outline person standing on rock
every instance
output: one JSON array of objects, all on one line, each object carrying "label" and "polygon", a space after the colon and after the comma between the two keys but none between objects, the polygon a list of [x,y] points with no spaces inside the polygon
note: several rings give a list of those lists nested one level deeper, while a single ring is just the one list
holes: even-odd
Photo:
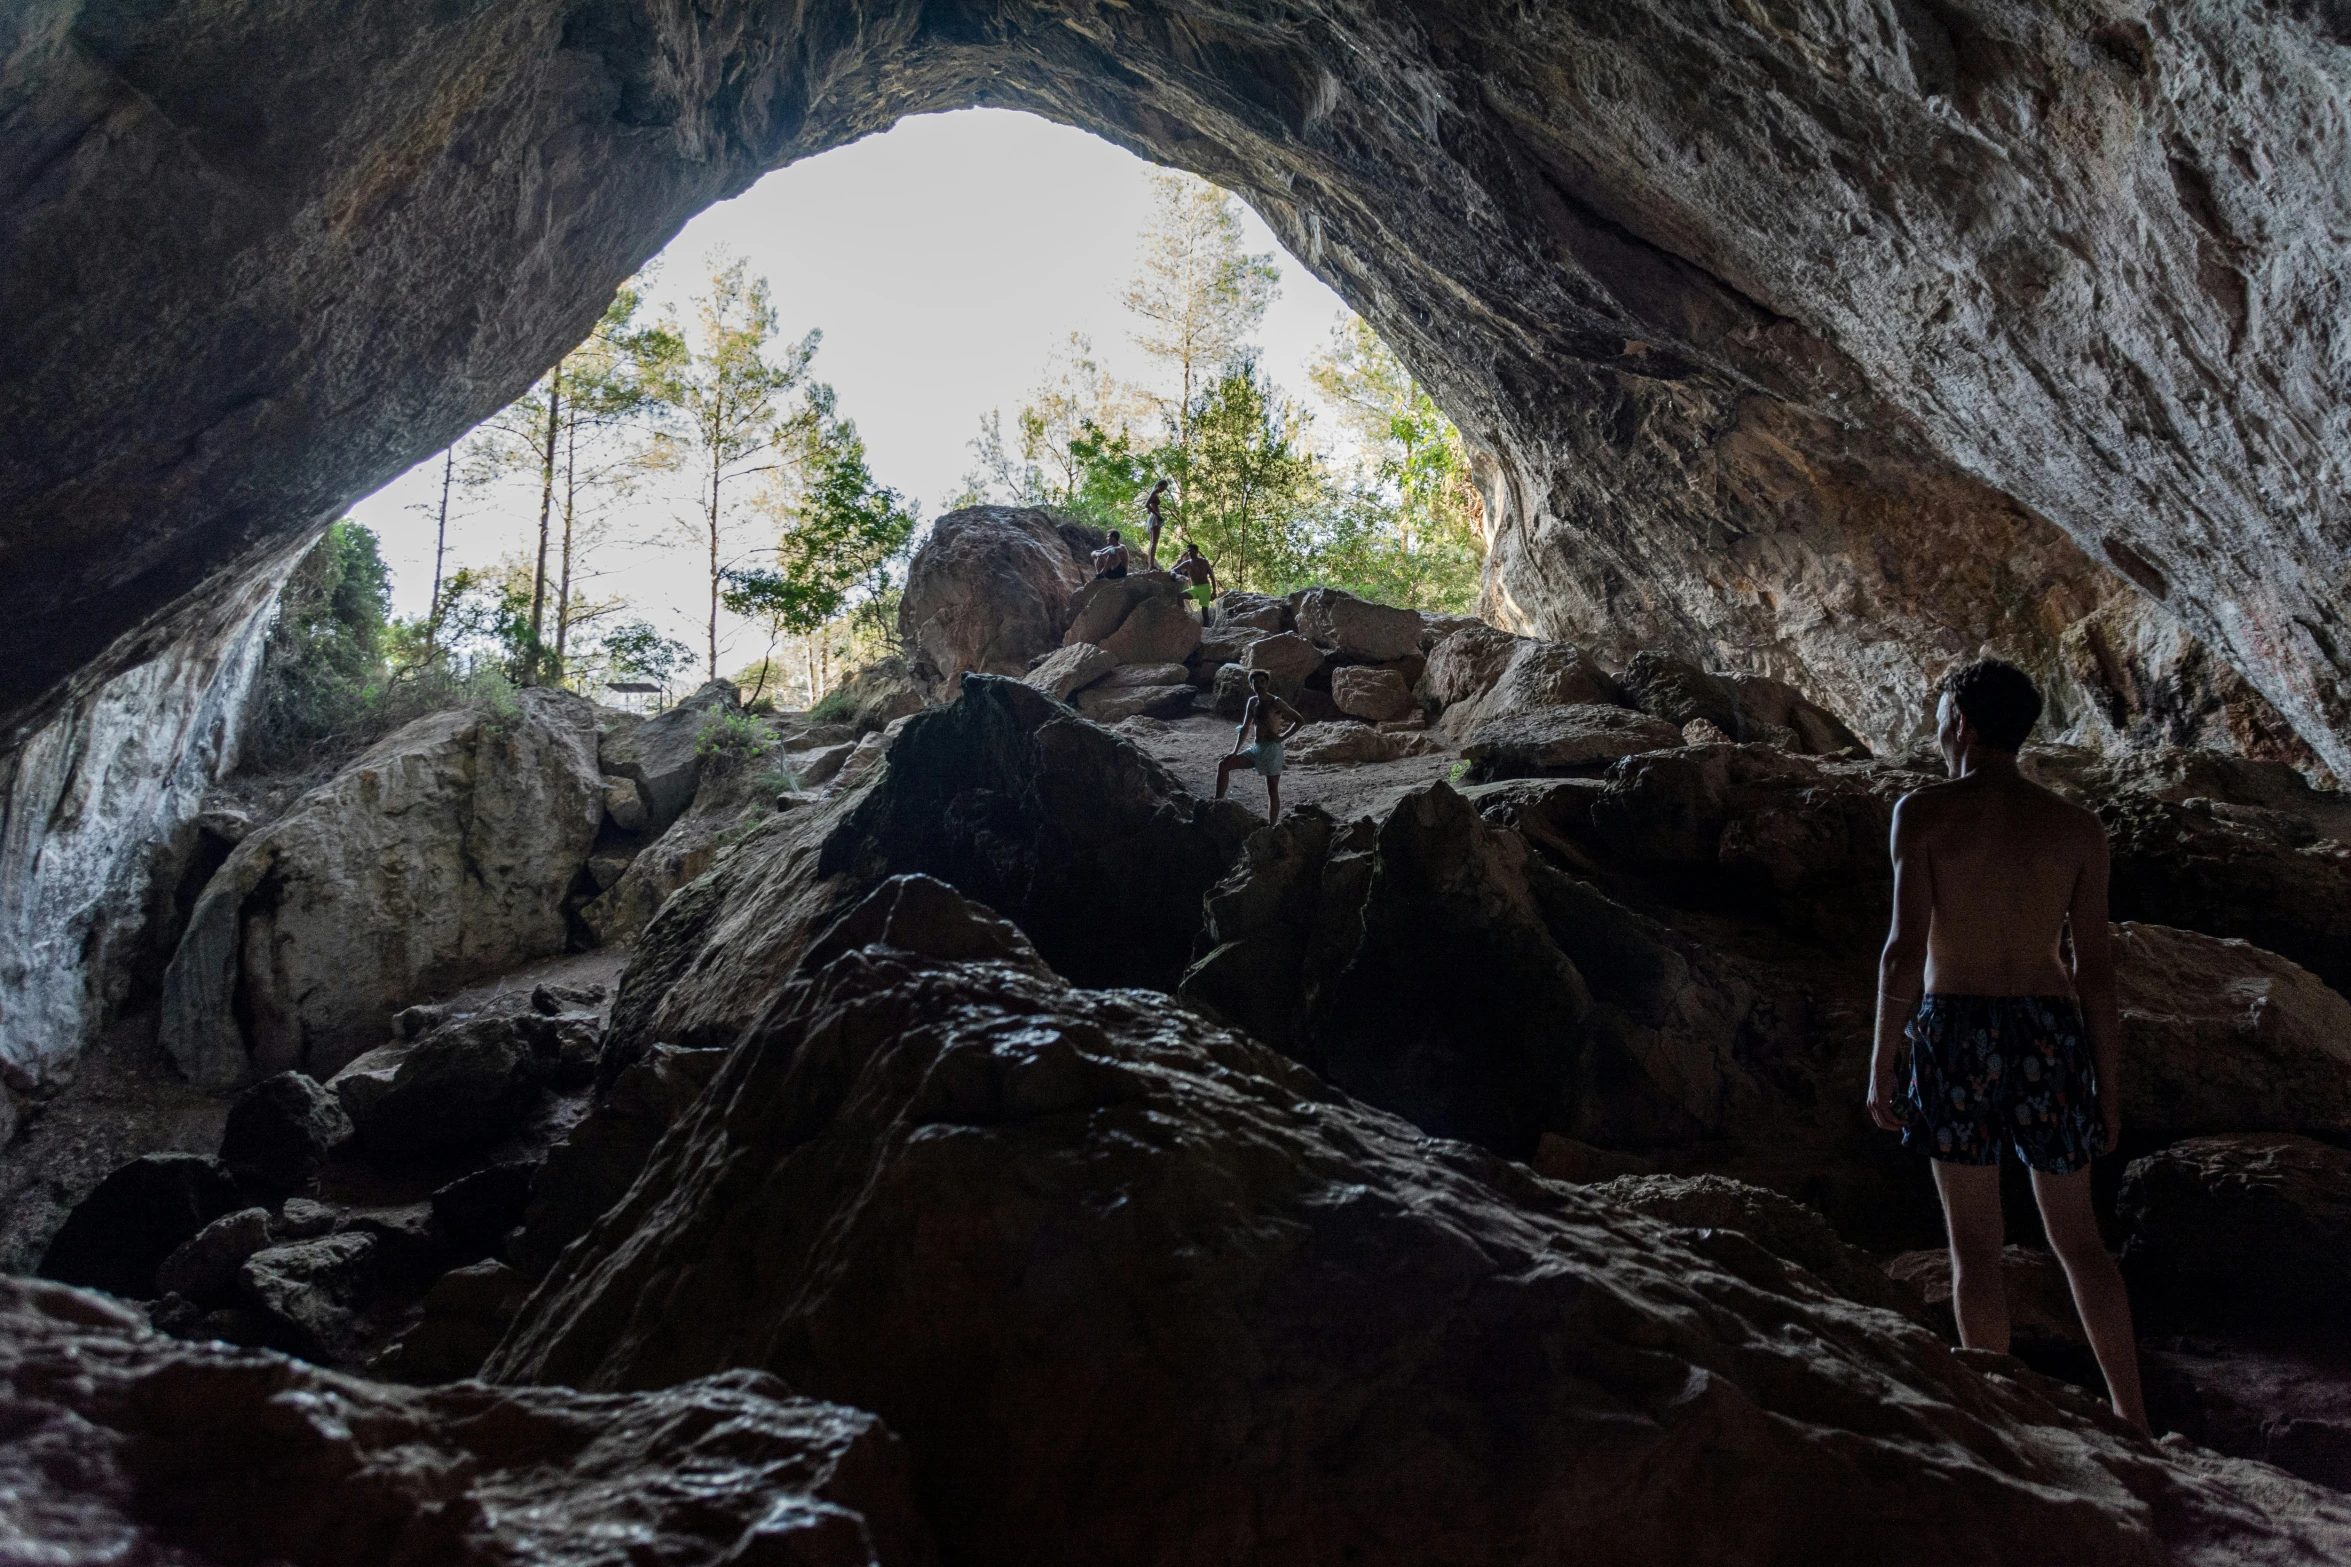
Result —
[{"label": "person standing on rock", "polygon": [[[1938,703],[1938,739],[1951,779],[1908,794],[1894,811],[1895,910],[1881,961],[1876,1031],[1866,1102],[1872,1121],[1929,1155],[1946,1216],[1959,1333],[1964,1346],[2007,1353],[2011,1328],[2002,1276],[2003,1226],[1999,1162],[2009,1146],[2030,1169],[2035,1199],[2119,1416],[2147,1431],[2131,1312],[2120,1270],[2099,1235],[2090,1187],[2090,1162],[2119,1141],[2119,1023],[2108,923],[2109,850],[2101,821],[2022,776],[2016,754],[2042,711],[2042,698],[2023,671],[1997,660],[1978,660],[1946,679]],[[1898,1085],[1896,1060],[1908,1035],[1910,1080]],[[2071,963],[2062,949],[2070,925]]]},{"label": "person standing on rock", "polygon": [[[1299,712],[1272,692],[1267,670],[1250,671],[1251,694],[1237,729],[1234,751],[1219,761],[1215,799],[1225,799],[1232,772],[1247,765],[1265,778],[1269,799],[1268,824],[1274,824],[1280,815],[1279,780],[1283,767],[1283,740],[1306,722]],[[1248,743],[1252,732],[1257,736],[1254,744]]]},{"label": "person standing on rock", "polygon": [[1162,504],[1164,495],[1170,486],[1170,481],[1162,477],[1148,495],[1145,505],[1148,525],[1147,561],[1150,569],[1158,570],[1157,549],[1163,527]]},{"label": "person standing on rock", "polygon": [[1096,550],[1091,557],[1097,580],[1124,578],[1128,573],[1128,553],[1118,530],[1109,530],[1104,545]]},{"label": "person standing on rock", "polygon": [[1182,553],[1170,569],[1173,575],[1186,584],[1186,590],[1199,606],[1203,624],[1207,622],[1209,606],[1216,594],[1213,565],[1198,549],[1196,543],[1186,540]]}]

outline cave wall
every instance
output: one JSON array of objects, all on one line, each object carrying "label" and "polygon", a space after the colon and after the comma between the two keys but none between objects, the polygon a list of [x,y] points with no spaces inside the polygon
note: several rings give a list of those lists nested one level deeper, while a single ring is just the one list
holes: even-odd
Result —
[{"label": "cave wall", "polygon": [[44,1086],[69,1068],[98,1028],[160,975],[172,939],[177,876],[190,848],[188,829],[208,788],[235,765],[280,588],[299,547],[191,624],[171,650],[121,674],[57,714],[0,766],[0,1075],[19,1091]]},{"label": "cave wall", "polygon": [[[2234,0],[2167,6],[1953,0],[1576,0],[1535,10],[1496,4],[1101,4],[600,0],[106,3],[30,0],[0,20],[0,559],[0,727],[22,727],[165,644],[286,538],[428,454],[512,396],[588,328],[612,287],[699,209],[773,168],[924,110],[997,103],[1077,124],[1236,189],[1416,367],[1482,452],[1497,537],[1490,588],[1497,611],[1548,633],[1658,643],[1794,678],[1880,736],[1897,731],[1936,668],[1989,644],[2053,672],[2128,592],[2164,607],[2135,657],[2226,661],[2259,696],[2213,732],[2291,729],[2340,774],[2351,766],[2341,242],[2351,211],[2342,106],[2351,25],[2339,6]],[[2150,668],[2132,691],[2180,684],[2180,669]]]}]

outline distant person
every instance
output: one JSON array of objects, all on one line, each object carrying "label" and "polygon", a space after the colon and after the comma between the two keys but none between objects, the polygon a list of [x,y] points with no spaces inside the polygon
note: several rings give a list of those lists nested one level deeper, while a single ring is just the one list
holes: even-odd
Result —
[{"label": "distant person", "polygon": [[[2119,1142],[2119,1024],[2108,924],[2108,846],[2099,818],[2022,777],[2016,754],[2042,711],[2042,699],[2025,673],[1998,660],[1980,660],[1947,678],[1938,701],[1938,741],[1951,778],[1901,799],[1892,819],[1895,908],[1881,963],[1876,1031],[1866,1103],[1873,1122],[1929,1155],[1944,1209],[1952,1259],[1955,1309],[1963,1345],[2005,1353],[2011,1325],[2001,1272],[2003,1233],[1999,1162],[2008,1147],[2029,1167],[2037,1204],[2119,1416],[2147,1430],[2131,1314],[2121,1273],[2099,1236],[2091,1194],[2090,1163]],[[1898,1039],[1908,1033],[1910,1081],[1897,1084]],[[2071,966],[2062,950],[2070,926]]]},{"label": "distant person", "polygon": [[1199,552],[1196,542],[1186,541],[1182,553],[1171,568],[1172,574],[1187,585],[1187,591],[1198,605],[1205,625],[1210,604],[1217,593],[1212,562]]},{"label": "distant person", "polygon": [[1170,487],[1170,481],[1163,478],[1157,482],[1147,498],[1145,505],[1148,524],[1147,559],[1150,569],[1158,570],[1157,549],[1163,528],[1162,505],[1163,496]]},{"label": "distant person", "polygon": [[1128,553],[1118,530],[1110,530],[1104,545],[1096,550],[1091,557],[1097,580],[1105,578],[1124,578],[1128,573]]},{"label": "distant person", "polygon": [[[1269,799],[1268,825],[1279,820],[1279,778],[1283,769],[1283,740],[1306,722],[1299,712],[1271,692],[1268,672],[1261,670],[1250,671],[1251,693],[1236,731],[1235,751],[1220,760],[1215,798],[1226,798],[1230,775],[1246,765],[1265,778]],[[1248,743],[1253,730],[1257,739]]]}]

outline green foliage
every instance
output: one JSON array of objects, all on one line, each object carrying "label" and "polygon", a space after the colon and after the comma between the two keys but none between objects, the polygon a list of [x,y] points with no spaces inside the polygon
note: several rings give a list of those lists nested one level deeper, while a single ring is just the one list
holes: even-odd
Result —
[{"label": "green foliage", "polygon": [[248,751],[258,764],[275,767],[293,761],[332,737],[366,723],[372,690],[383,676],[390,582],[373,533],[348,518],[334,523],[294,569],[280,597],[278,615],[267,642]]},{"label": "green foliage", "polygon": [[610,676],[618,680],[647,682],[667,686],[671,679],[690,664],[694,652],[682,643],[661,635],[651,624],[638,618],[620,623],[604,634],[599,647]]},{"label": "green foliage", "polygon": [[1316,519],[1330,501],[1329,490],[1314,453],[1297,437],[1304,418],[1245,359],[1209,386],[1192,413],[1192,449],[1163,454],[1181,483],[1172,521],[1177,539],[1195,542],[1216,563],[1220,581],[1230,589],[1282,592],[1306,571],[1314,544]]},{"label": "green foliage", "polygon": [[806,717],[813,723],[828,724],[844,724],[854,720],[859,705],[854,692],[838,687],[813,704],[807,711]]},{"label": "green foliage", "polygon": [[704,776],[725,777],[767,750],[772,738],[770,732],[757,718],[745,713],[727,712],[713,715],[696,733],[695,754],[701,760]]}]

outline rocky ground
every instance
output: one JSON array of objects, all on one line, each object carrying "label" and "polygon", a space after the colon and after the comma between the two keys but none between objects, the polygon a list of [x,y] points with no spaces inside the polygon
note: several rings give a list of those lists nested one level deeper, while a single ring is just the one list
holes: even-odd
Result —
[{"label": "rocky ground", "polygon": [[[387,1481],[385,1531],[446,1528],[448,1559],[602,1559],[565,1498],[621,1475],[663,1497],[724,1425],[729,1465],[699,1511],[641,1507],[637,1535],[663,1561],[1423,1560],[1435,1538],[1459,1561],[1949,1561],[1954,1542],[2030,1538],[2078,1561],[2337,1561],[2351,1543],[2351,1369],[2339,1350],[2351,1211],[2351,1004],[2336,987],[2351,811],[2283,766],[2210,753],[2037,751],[2030,765],[2114,826],[2129,1136],[2096,1185],[2139,1304],[2158,1445],[2116,1426],[2022,1192],[2011,1197],[2016,1359],[1952,1352],[1948,1277],[1927,1173],[1859,1115],[1892,802],[1934,774],[1916,759],[1877,759],[1801,692],[1651,654],[1607,668],[1579,649],[1315,590],[1283,600],[1227,594],[1205,624],[1156,576],[1085,582],[1083,532],[1038,513],[977,512],[917,561],[906,599],[907,674],[866,678],[847,723],[741,714],[724,686],[645,722],[539,699],[518,730],[428,719],[239,838],[203,898],[252,900],[264,854],[312,885],[267,904],[272,942],[183,937],[252,997],[288,972],[277,950],[351,951],[426,872],[455,867],[425,944],[337,966],[305,1016],[383,1021],[298,1035],[241,1002],[210,1016],[212,1090],[104,1072],[42,1107],[5,1158],[49,1167],[46,1218],[11,1220],[48,1275],[135,1303],[12,1284],[11,1461],[58,1537],[126,1537],[216,1560],[226,1537],[174,1500],[210,1472],[195,1442],[155,1434],[181,1387],[295,1389],[337,1418],[282,1440],[367,1474],[393,1446],[465,1476],[462,1506]],[[1251,669],[1306,712],[1274,828],[1253,775],[1208,798]],[[339,1537],[299,1487],[247,1506],[251,1544],[325,1562]],[[554,849],[531,813],[468,809],[534,796],[597,801]],[[235,1393],[204,1430],[261,1429],[265,1397]],[[541,950],[518,960],[497,912],[527,900]],[[46,1368],[76,1355],[105,1374],[62,1389]],[[291,855],[301,841],[369,845],[367,855]]]}]

